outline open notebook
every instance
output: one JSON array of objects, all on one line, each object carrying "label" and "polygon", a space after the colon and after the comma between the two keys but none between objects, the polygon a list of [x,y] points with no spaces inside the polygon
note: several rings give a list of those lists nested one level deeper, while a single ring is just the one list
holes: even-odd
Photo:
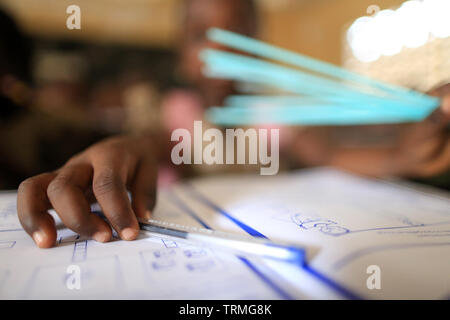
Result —
[{"label": "open notebook", "polygon": [[[450,298],[450,196],[433,190],[421,190],[390,182],[362,178],[339,171],[324,168],[300,171],[276,176],[215,176],[194,180],[160,192],[154,218],[161,220],[272,239],[294,242],[305,247],[307,254],[307,264],[303,266],[233,255],[164,236],[142,236],[135,242],[115,241],[103,245],[80,237],[63,227],[58,230],[58,247],[48,250],[39,250],[22,230],[17,220],[15,209],[15,193],[0,195],[0,298],[174,298],[197,299],[292,299],[315,298]],[[68,288],[68,268],[73,264],[81,269],[81,290]]]}]

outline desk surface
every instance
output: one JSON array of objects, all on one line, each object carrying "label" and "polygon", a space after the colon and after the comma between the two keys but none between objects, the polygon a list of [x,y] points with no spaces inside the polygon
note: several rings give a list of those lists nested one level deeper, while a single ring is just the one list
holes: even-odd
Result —
[{"label": "desk surface", "polygon": [[308,257],[307,266],[236,256],[218,251],[207,245],[197,245],[169,237],[141,235],[138,240],[131,242],[117,240],[104,244],[82,238],[62,226],[56,214],[52,212],[59,226],[56,247],[48,250],[38,249],[22,229],[17,219],[14,193],[0,193],[0,298],[107,298],[206,299],[402,298],[448,298],[450,291],[450,199],[449,194],[406,188],[395,183],[366,179],[329,169],[313,169],[267,177],[239,175],[198,179],[160,192],[154,218],[191,226],[200,226],[240,234],[260,235],[275,240],[288,241],[304,246]]}]

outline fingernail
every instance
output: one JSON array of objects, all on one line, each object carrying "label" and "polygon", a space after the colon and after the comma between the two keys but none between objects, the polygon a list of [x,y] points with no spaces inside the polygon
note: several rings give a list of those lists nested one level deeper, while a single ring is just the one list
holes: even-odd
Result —
[{"label": "fingernail", "polygon": [[95,241],[104,243],[109,241],[111,237],[110,233],[109,233],[105,231],[99,231],[95,233],[94,232],[93,238]]},{"label": "fingernail", "polygon": [[151,212],[148,210],[145,211],[145,216],[143,216],[147,219],[151,219]]},{"label": "fingernail", "polygon": [[32,237],[36,244],[40,247],[44,245],[45,237],[44,233],[41,231],[37,231],[32,234]]},{"label": "fingernail", "polygon": [[121,231],[121,238],[124,240],[133,240],[137,237],[138,231],[138,230],[131,228],[126,228]]}]

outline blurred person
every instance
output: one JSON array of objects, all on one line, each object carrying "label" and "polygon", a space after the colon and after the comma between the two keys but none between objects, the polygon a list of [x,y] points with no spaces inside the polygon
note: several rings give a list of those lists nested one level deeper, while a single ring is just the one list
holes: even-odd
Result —
[{"label": "blurred person", "polygon": [[222,50],[230,50],[220,44],[212,43],[205,36],[207,30],[212,27],[216,27],[232,31],[252,37],[256,36],[258,20],[254,1],[228,0],[215,0],[211,1],[199,0],[186,0],[184,4],[182,29],[179,36],[177,84],[165,93],[162,99],[161,106],[162,121],[165,131],[170,132],[177,128],[186,128],[192,132],[193,120],[203,120],[203,112],[208,106],[220,106],[226,97],[236,92],[235,83],[229,80],[208,78],[203,75],[201,62],[198,57],[202,49],[211,48]]},{"label": "blurred person", "polygon": [[7,13],[0,10],[0,71],[0,189],[16,189],[22,180],[31,175],[35,175],[43,170],[52,170],[65,162],[67,158],[103,137],[97,133],[84,126],[75,126],[70,122],[40,111],[33,107],[34,103],[34,91],[32,84],[33,42],[22,33],[13,20]]},{"label": "blurred person", "polygon": [[[156,200],[158,163],[167,162],[170,149],[169,131],[176,128],[191,128],[194,120],[203,120],[203,111],[207,106],[220,105],[225,97],[235,91],[231,81],[205,79],[201,72],[202,66],[197,57],[199,50],[213,45],[205,39],[205,31],[211,27],[219,27],[253,36],[256,28],[256,18],[253,1],[245,0],[189,0],[186,6],[186,17],[180,51],[180,73],[187,84],[184,88],[168,91],[162,102],[161,130],[126,136],[113,137],[92,146],[73,157],[61,168],[25,180],[20,186],[18,193],[18,214],[23,227],[40,248],[52,247],[56,239],[56,231],[52,217],[46,212],[51,208],[55,209],[64,224],[75,232],[101,242],[108,242],[112,236],[112,226],[122,240],[135,240],[139,231],[137,217],[150,218]],[[442,106],[422,123],[396,126],[394,136],[388,135],[388,146],[367,146],[367,141],[350,147],[334,141],[336,133],[334,128],[317,128],[295,129],[288,144],[294,166],[331,165],[363,174],[378,176],[423,176],[439,174],[448,170],[450,161],[449,152],[448,126],[450,111],[450,96],[446,86],[435,93],[443,97]],[[110,224],[90,212],[89,204],[97,200]],[[389,126],[383,126],[378,129],[383,132]],[[128,190],[132,196],[131,202],[128,197]],[[353,136],[361,133],[353,131]]]},{"label": "blurred person", "polygon": [[84,80],[87,67],[86,62],[80,54],[68,52],[67,53],[64,46],[59,45],[57,50],[40,50],[34,55],[33,64],[33,82],[34,86],[32,107],[38,109],[43,112],[70,122],[80,124],[93,122],[90,117],[86,109],[87,101],[86,97],[87,87]]},{"label": "blurred person", "polygon": [[114,76],[109,76],[105,79],[97,80],[92,89],[89,96],[88,103],[91,114],[95,120],[96,125],[106,132],[112,134],[125,133],[137,133],[150,130],[157,132],[160,128],[160,100],[161,94],[155,80],[144,70],[135,70],[135,67],[124,64],[118,74]]},{"label": "blurred person", "polygon": [[[231,80],[206,77],[202,71],[203,64],[198,57],[201,51],[206,48],[229,51],[235,51],[222,45],[209,41],[206,37],[207,30],[214,27],[228,30],[251,37],[257,36],[259,22],[257,7],[254,1],[226,0],[215,0],[211,1],[199,0],[187,0],[183,2],[182,19],[182,26],[179,33],[178,52],[178,62],[175,77],[177,83],[164,93],[161,99],[161,122],[162,130],[166,136],[166,141],[170,141],[170,134],[177,128],[187,129],[193,137],[193,125],[195,120],[202,120],[204,130],[214,126],[204,118],[204,110],[211,106],[221,106],[227,96],[238,93],[235,82]],[[172,180],[181,175],[185,176],[223,172],[253,172],[258,169],[258,165],[218,165],[212,166],[204,164],[188,167],[176,168],[171,163],[161,167],[161,177],[159,182],[166,184],[164,177],[168,175]]]}]

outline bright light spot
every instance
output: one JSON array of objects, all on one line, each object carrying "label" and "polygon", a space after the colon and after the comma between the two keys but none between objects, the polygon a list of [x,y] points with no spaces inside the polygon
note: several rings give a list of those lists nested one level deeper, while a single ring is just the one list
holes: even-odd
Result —
[{"label": "bright light spot", "polygon": [[361,61],[366,62],[376,61],[382,55],[394,55],[400,52],[402,47],[415,48],[422,46],[427,42],[431,35],[438,38],[445,38],[450,36],[450,19],[448,16],[450,12],[450,0],[425,0],[421,1],[413,0],[404,2],[398,10],[382,10],[372,17],[361,17],[355,20],[347,32],[347,40],[355,57]]},{"label": "bright light spot", "polygon": [[401,35],[397,26],[398,21],[396,12],[392,10],[382,10],[375,16],[373,22],[375,25],[378,49],[381,54],[391,56],[389,55],[394,55],[400,52],[402,48]]},{"label": "bright light spot", "polygon": [[349,29],[347,33],[347,39],[352,49],[355,56],[360,60],[365,62],[369,62],[377,60],[380,56],[377,46],[376,31],[372,22],[373,18],[371,17],[360,17],[355,21]]},{"label": "bright light spot", "polygon": [[450,36],[450,0],[429,0],[424,3],[426,3],[427,11],[427,15],[429,18],[429,25],[430,31],[432,35],[438,38],[445,38]]},{"label": "bright light spot", "polygon": [[401,29],[402,39],[402,44],[409,48],[415,48],[423,45],[426,43],[429,36],[429,32],[428,23],[429,19],[426,19],[426,13],[424,9],[424,4],[420,2],[416,1],[407,1],[397,10],[398,16],[398,25]]}]

